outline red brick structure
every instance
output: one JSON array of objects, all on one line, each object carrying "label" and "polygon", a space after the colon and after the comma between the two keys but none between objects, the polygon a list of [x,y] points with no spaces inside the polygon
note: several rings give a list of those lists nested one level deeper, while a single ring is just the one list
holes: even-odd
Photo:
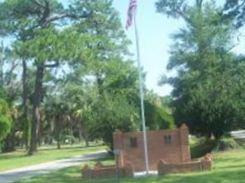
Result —
[{"label": "red brick structure", "polygon": [[205,156],[202,160],[186,162],[183,163],[173,164],[166,163],[165,161],[161,160],[159,161],[158,166],[158,175],[163,175],[171,173],[183,173],[197,171],[204,171],[211,170],[212,164],[212,160],[210,159],[206,159]]},{"label": "red brick structure", "polygon": [[88,179],[102,178],[115,177],[118,173],[120,176],[121,177],[133,177],[134,173],[133,169],[131,164],[127,164],[123,167],[118,167],[118,168],[114,165],[109,165],[105,166],[99,162],[95,164],[94,168],[91,168],[87,165],[84,166],[81,171],[83,178]]},{"label": "red brick structure", "polygon": [[[158,162],[161,160],[169,164],[176,164],[183,163],[191,161],[188,138],[189,132],[188,127],[184,124],[178,129],[170,130],[148,131],[147,134],[147,139],[149,159],[149,166],[150,170],[158,170]],[[114,149],[119,153],[116,158],[118,163],[119,167],[123,167],[129,162],[132,164],[135,172],[141,171],[145,170],[144,160],[143,139],[143,132],[131,132],[123,133],[118,131],[113,134]]]},{"label": "red brick structure", "polygon": [[[189,133],[188,127],[184,124],[178,129],[170,130],[148,131],[147,134],[147,138],[149,161],[149,166],[150,170],[157,171],[159,175],[164,175],[170,173],[181,173],[195,171],[202,171],[211,170],[213,158],[211,154],[208,154],[203,158],[201,160],[191,161],[189,145],[188,139]],[[114,149],[116,158],[116,165],[110,166],[105,166],[98,162],[92,169],[86,165],[82,170],[82,174],[84,178],[92,178],[112,177],[119,173],[121,177],[122,176],[128,176],[133,177],[135,172],[145,171],[144,157],[143,136],[143,132],[131,132],[123,133],[118,131],[113,134]]]}]

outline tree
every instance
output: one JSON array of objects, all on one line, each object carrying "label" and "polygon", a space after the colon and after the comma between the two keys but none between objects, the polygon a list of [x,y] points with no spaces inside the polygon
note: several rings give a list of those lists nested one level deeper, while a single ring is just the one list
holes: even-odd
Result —
[{"label": "tree", "polygon": [[136,86],[137,76],[136,68],[133,67],[132,63],[123,62],[119,60],[112,62],[105,67],[109,70],[104,70],[104,76],[99,89],[96,82],[91,81],[91,77],[87,82],[82,80],[85,78],[78,75],[74,76],[74,72],[64,88],[64,98],[69,98],[69,102],[72,103],[72,118],[77,121],[80,126],[82,135],[87,143],[87,145],[89,140],[101,139],[112,148],[112,134],[117,129],[124,131],[128,131],[136,129],[139,129],[138,118],[138,112],[139,110],[134,101],[139,97],[134,94],[138,91]]},{"label": "tree", "polygon": [[[117,128],[123,130],[132,130],[133,123],[135,120],[135,112],[137,113],[135,106],[135,98],[137,98],[138,89],[137,88],[137,70],[132,63],[124,58],[128,55],[127,46],[129,42],[126,38],[117,12],[112,5],[112,1],[108,0],[97,0],[95,1],[87,1],[82,4],[88,9],[93,9],[93,13],[89,18],[85,19],[79,24],[77,26],[77,30],[83,33],[91,35],[93,39],[91,39],[87,46],[88,48],[88,54],[83,59],[83,64],[75,65],[74,72],[75,78],[83,78],[83,82],[84,88],[91,92],[83,92],[84,98],[80,96],[80,104],[76,111],[81,117],[81,121],[84,127],[93,137],[94,138],[101,138],[108,144],[112,145],[112,134]],[[74,97],[79,95],[73,95]],[[129,109],[131,109],[131,114]]]},{"label": "tree", "polygon": [[91,107],[92,113],[88,114],[89,128],[90,135],[92,139],[101,139],[113,150],[113,142],[112,137],[113,133],[118,129],[124,132],[135,130],[138,128],[137,122],[139,118],[137,113],[137,109],[131,104],[128,101],[124,96],[110,95],[104,95],[97,98]]},{"label": "tree", "polygon": [[110,72],[110,67],[117,67],[117,62],[121,63],[124,59],[124,58],[128,53],[127,47],[129,43],[123,30],[118,13],[113,7],[111,0],[97,0],[93,1],[87,1],[82,4],[85,8],[93,10],[93,15],[88,18],[83,20],[78,26],[80,32],[92,35],[93,39],[88,43],[91,53],[87,55],[84,59],[85,66],[83,70],[84,73],[95,76],[95,79],[101,95],[103,93],[102,88],[104,76],[106,72]]},{"label": "tree", "polygon": [[[28,55],[28,59],[34,59],[36,68],[36,78],[34,91],[32,100],[33,110],[33,116],[31,128],[31,140],[29,152],[30,155],[34,153],[37,149],[37,141],[38,129],[40,125],[40,113],[39,109],[43,96],[43,79],[46,68],[50,68],[58,66],[59,60],[64,59],[67,47],[64,45],[60,45],[65,41],[56,35],[58,34],[57,23],[66,22],[66,25],[73,23],[74,20],[78,20],[82,18],[88,17],[89,13],[84,7],[80,6],[82,4],[78,1],[73,1],[66,9],[62,4],[55,0],[50,1],[46,0],[39,1],[33,0],[34,1],[22,0],[6,0],[0,4],[0,22],[2,29],[1,31],[3,34],[15,36],[16,40],[21,43],[22,51]],[[56,47],[63,47],[62,51]],[[55,53],[56,49],[60,51],[59,53]],[[11,19],[11,23],[9,23]]]},{"label": "tree", "polygon": [[74,82],[70,82],[66,85],[65,90],[64,98],[69,98],[69,103],[73,104],[70,111],[70,116],[73,122],[75,123],[78,135],[78,137],[81,142],[82,138],[85,142],[87,147],[89,146],[89,142],[91,139],[89,135],[88,127],[89,123],[88,117],[93,112],[91,109],[91,105],[95,99],[94,92],[91,86],[87,86],[82,82],[79,84],[76,80],[75,84]]},{"label": "tree", "polygon": [[7,135],[10,132],[12,120],[10,110],[6,101],[1,98],[0,99],[0,145],[2,145],[2,141]]},{"label": "tree", "polygon": [[66,99],[61,96],[56,95],[49,97],[49,100],[45,102],[46,106],[45,108],[46,112],[46,118],[48,115],[48,118],[49,122],[53,122],[53,136],[57,143],[57,149],[61,149],[61,145],[62,135],[64,135],[65,129],[67,125],[66,125],[68,122],[70,110],[69,107],[69,101],[65,100]]},{"label": "tree", "polygon": [[11,111],[11,118],[12,120],[11,125],[11,129],[12,130],[8,131],[7,137],[4,138],[2,144],[2,150],[3,152],[7,152],[15,150],[15,143],[14,145],[15,137],[15,133],[19,127],[18,125],[15,125],[17,121],[18,109],[17,104],[16,106],[15,101],[19,99],[20,88],[19,90],[20,83],[17,76],[18,75],[16,71],[19,67],[18,60],[16,55],[13,50],[7,47],[2,43],[1,47],[0,48],[0,81],[1,89],[4,94],[1,96],[5,96],[3,98],[7,104]]},{"label": "tree", "polygon": [[186,122],[194,133],[205,135],[209,137],[213,135],[218,138],[236,127],[241,126],[244,121],[243,112],[245,98],[241,92],[245,89],[244,80],[244,71],[241,72],[240,67],[244,64],[244,60],[229,52],[233,48],[232,41],[232,35],[234,35],[232,24],[230,20],[224,21],[220,9],[216,7],[214,3],[204,3],[200,0],[197,0],[194,6],[189,6],[186,0],[173,1],[161,0],[157,4],[157,8],[158,12],[162,13],[174,18],[183,18],[186,23],[186,28],[182,28],[179,32],[173,35],[175,43],[171,49],[171,55],[167,69],[177,69],[178,73],[177,77],[169,78],[167,82],[174,86],[173,95],[174,114],[177,121]]}]

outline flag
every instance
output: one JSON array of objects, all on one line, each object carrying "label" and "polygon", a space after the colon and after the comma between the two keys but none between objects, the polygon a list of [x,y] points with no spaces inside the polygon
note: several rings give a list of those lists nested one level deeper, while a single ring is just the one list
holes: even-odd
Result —
[{"label": "flag", "polygon": [[127,16],[126,29],[127,29],[132,25],[134,17],[136,12],[137,4],[137,0],[130,0],[129,6],[127,14]]}]

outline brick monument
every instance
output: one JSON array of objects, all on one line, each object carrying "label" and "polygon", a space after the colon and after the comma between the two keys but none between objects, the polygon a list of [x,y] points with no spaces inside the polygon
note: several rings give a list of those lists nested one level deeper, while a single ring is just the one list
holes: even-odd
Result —
[{"label": "brick monument", "polygon": [[[149,161],[149,166],[150,170],[158,170],[158,162],[161,160],[167,163],[171,164],[175,164],[189,162],[191,161],[189,145],[188,139],[189,133],[188,127],[184,123],[180,128],[172,130],[168,130],[150,131],[147,132],[147,138]],[[141,171],[145,171],[144,157],[143,136],[143,132],[131,132],[123,133],[117,130],[113,135],[114,149],[117,153],[116,157],[117,163],[120,167],[124,167],[128,163],[132,164],[135,172]]]},{"label": "brick monument", "polygon": [[[170,173],[181,173],[195,171],[204,171],[211,170],[212,164],[213,159],[212,154],[208,154],[202,158],[197,160],[192,161],[191,159],[189,145],[189,131],[187,126],[184,123],[180,128],[172,130],[147,131],[147,137],[148,151],[149,167],[151,171],[157,171],[159,175],[164,175]],[[121,176],[133,176],[137,172],[145,171],[145,164],[143,140],[143,132],[131,132],[123,133],[117,130],[113,135],[114,150],[116,161],[116,165],[110,166],[105,166],[98,162],[92,169],[87,165],[84,166],[82,170],[82,174],[84,178],[89,178],[91,179],[105,177],[111,177],[115,176],[117,171]]]}]

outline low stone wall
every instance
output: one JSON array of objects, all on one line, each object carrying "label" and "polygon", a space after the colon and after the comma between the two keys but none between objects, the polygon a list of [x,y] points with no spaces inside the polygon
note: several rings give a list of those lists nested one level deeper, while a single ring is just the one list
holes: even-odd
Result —
[{"label": "low stone wall", "polygon": [[97,178],[101,178],[116,177],[118,173],[120,176],[121,177],[125,177],[125,176],[129,177],[133,177],[134,173],[134,171],[131,164],[127,164],[123,167],[118,167],[118,169],[115,165],[107,166],[103,165],[99,162],[93,167],[95,168],[91,168],[87,165],[84,166],[81,171],[82,175],[82,177],[88,179]]},{"label": "low stone wall", "polygon": [[204,171],[211,170],[212,166],[212,157],[209,153],[209,155],[207,155],[202,159],[198,161],[194,161],[190,162],[175,164],[169,164],[162,160],[159,161],[158,166],[158,173],[159,175],[163,175],[171,173],[183,173],[197,171]]},{"label": "low stone wall", "polygon": [[[84,166],[81,171],[82,175],[83,178],[87,179],[102,178],[115,177],[118,175],[121,177],[133,177],[134,175],[134,169],[131,163],[125,163],[127,164],[123,167],[117,167],[114,165],[103,165],[102,163],[98,162],[97,162],[93,168],[92,168],[87,165]],[[158,168],[158,175],[163,175],[173,173],[183,173],[197,171],[206,171],[211,170],[213,158],[211,154],[208,154],[200,160],[175,164],[171,163],[167,163],[163,160],[160,160],[157,166]]]}]

